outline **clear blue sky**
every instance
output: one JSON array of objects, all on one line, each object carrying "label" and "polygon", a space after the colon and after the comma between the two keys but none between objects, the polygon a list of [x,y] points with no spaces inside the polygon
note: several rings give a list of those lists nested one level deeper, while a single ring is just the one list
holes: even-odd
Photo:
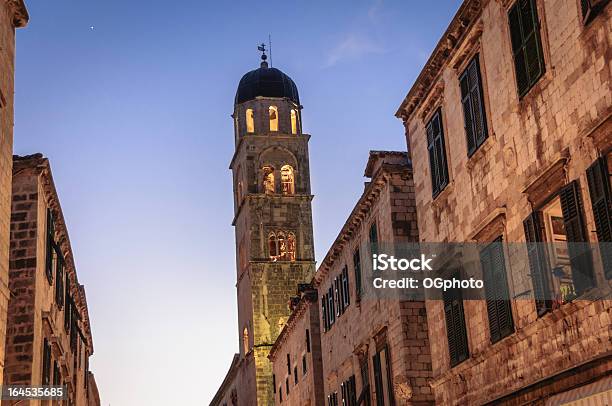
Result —
[{"label": "clear blue sky", "polygon": [[70,234],[80,282],[85,283],[96,351],[91,362],[105,406],[188,404],[207,404],[219,385],[238,346],[236,319],[234,248],[231,177],[228,166],[234,148],[231,115],[236,86],[242,74],[258,66],[257,44],[272,35],[274,65],[290,75],[299,87],[305,131],[312,134],[310,150],[317,258],[321,260],[363,189],[363,173],[369,149],[405,149],[404,129],[394,113],[459,5],[459,0],[427,2],[390,1],[236,2],[189,0],[29,0],[30,24],[17,33],[15,154],[43,153],[49,157]]}]

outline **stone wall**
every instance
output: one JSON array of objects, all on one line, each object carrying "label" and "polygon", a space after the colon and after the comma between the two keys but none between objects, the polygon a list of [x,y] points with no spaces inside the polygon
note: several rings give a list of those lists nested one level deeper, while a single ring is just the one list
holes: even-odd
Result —
[{"label": "stone wall", "polygon": [[[607,156],[610,164],[612,143],[611,41],[612,9],[609,4],[585,25],[577,0],[539,0],[535,2],[541,26],[542,45],[546,72],[524,97],[518,97],[508,23],[508,11],[514,1],[464,1],[464,3],[397,113],[404,120],[408,145],[413,161],[420,240],[429,242],[468,241],[486,242],[500,235],[508,242],[525,242],[523,220],[572,180],[579,180],[589,240],[596,241],[595,228],[585,171],[599,156]],[[518,299],[511,301],[515,333],[491,345],[485,302],[464,301],[470,358],[454,368],[450,367],[444,312],[441,301],[428,301],[429,337],[435,337],[431,345],[434,378],[431,384],[439,404],[473,404],[502,399],[504,403],[520,402],[537,403],[553,394],[598,378],[597,372],[609,365],[610,341],[610,301],[589,302],[573,301],[538,318],[533,300]],[[474,54],[479,54],[489,137],[472,156],[468,156],[458,75]],[[450,183],[437,197],[433,198],[425,125],[437,107],[441,107]],[[507,260],[512,294],[532,289],[528,268],[524,262]],[[568,381],[557,375],[580,365],[592,366]],[[600,283],[607,284],[600,269],[596,276]],[[533,386],[548,379],[552,380],[547,385]]]}]

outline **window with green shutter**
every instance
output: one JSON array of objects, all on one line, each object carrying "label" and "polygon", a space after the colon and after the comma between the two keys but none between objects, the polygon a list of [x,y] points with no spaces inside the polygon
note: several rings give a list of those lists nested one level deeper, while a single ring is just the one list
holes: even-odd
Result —
[{"label": "window with green shutter", "polygon": [[46,274],[49,284],[52,284],[53,278],[53,268],[55,249],[55,223],[53,214],[51,209],[48,207],[46,217],[46,258],[46,263],[45,268]]},{"label": "window with green shutter", "polygon": [[[469,357],[469,353],[466,327],[462,295],[460,289],[456,288],[454,289],[449,289],[443,292],[443,299],[444,309],[447,331],[447,336],[451,368],[454,367]],[[459,273],[456,273],[452,278],[460,279]]]},{"label": "window with green shutter", "polygon": [[481,76],[479,61],[479,57],[477,54],[470,62],[465,70],[459,78],[463,110],[464,114],[464,125],[466,134],[468,151],[468,156],[471,156],[484,142],[488,137]]},{"label": "window with green shutter", "polygon": [[491,340],[494,343],[511,334],[514,332],[514,328],[511,307],[507,282],[507,278],[502,241],[502,237],[500,237],[481,251],[480,256],[483,273],[487,310]]},{"label": "window with green shutter", "polygon": [[361,268],[361,264],[360,251],[358,247],[353,254],[353,266],[355,278],[355,286],[357,301],[359,301],[362,293]]},{"label": "window with green shutter", "polygon": [[371,251],[372,255],[378,254],[378,234],[376,221],[373,221],[371,225],[369,231],[369,240],[371,248]]},{"label": "window with green shutter", "polygon": [[520,97],[524,96],[529,90],[539,79],[545,71],[545,66],[540,35],[540,27],[535,0],[517,0],[510,9],[508,14],[512,48],[514,61],[518,93]]},{"label": "window with green shutter", "polygon": [[42,374],[42,385],[50,385],[51,381],[51,346],[47,338],[44,338],[43,343],[43,356],[42,369],[43,367]]},{"label": "window with green shutter", "polygon": [[594,218],[597,238],[599,243],[603,243],[599,247],[605,272],[606,279],[612,279],[612,243],[612,212],[612,195],[610,183],[610,175],[606,158],[600,156],[587,170],[587,177],[591,202],[592,210]]},{"label": "window with green shutter", "polygon": [[426,126],[427,144],[430,165],[432,189],[432,193],[434,198],[445,188],[449,181],[445,148],[444,135],[442,121],[441,109],[439,108],[433,116]]},{"label": "window with green shutter", "polygon": [[542,243],[544,241],[543,216],[541,211],[534,211],[530,216],[523,221],[524,230],[526,239],[529,265],[529,273],[532,279],[533,291],[537,314],[540,316],[544,314],[552,308],[552,303],[549,296],[551,282],[549,279],[550,271],[545,249]]},{"label": "window with green shutter", "polygon": [[586,226],[584,220],[582,202],[579,183],[576,180],[571,182],[562,189],[559,194],[567,238],[569,255],[571,264],[572,276],[575,291],[578,296],[594,285],[593,265],[590,247],[586,232]]}]

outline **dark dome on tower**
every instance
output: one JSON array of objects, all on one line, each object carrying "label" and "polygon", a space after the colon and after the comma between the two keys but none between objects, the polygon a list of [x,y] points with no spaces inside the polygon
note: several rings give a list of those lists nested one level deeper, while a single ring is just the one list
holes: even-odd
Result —
[{"label": "dark dome on tower", "polygon": [[288,98],[299,105],[299,97],[297,87],[291,78],[278,69],[267,67],[267,63],[264,62],[260,68],[251,71],[245,74],[241,79],[239,83],[235,98],[235,104],[239,104],[254,99],[259,96],[266,97]]}]

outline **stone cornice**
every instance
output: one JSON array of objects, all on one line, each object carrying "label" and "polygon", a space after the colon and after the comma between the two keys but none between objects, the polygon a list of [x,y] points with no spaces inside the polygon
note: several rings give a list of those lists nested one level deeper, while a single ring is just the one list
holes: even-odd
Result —
[{"label": "stone cornice", "polygon": [[23,0],[5,0],[12,14],[13,18],[13,24],[16,28],[25,27],[29,20],[29,15],[25,4]]},{"label": "stone cornice", "polygon": [[484,4],[487,0],[465,0],[462,4],[445,32],[442,36],[418,77],[396,112],[396,117],[404,119],[411,116],[436,83],[443,69],[448,63],[457,49],[462,43],[473,24],[476,22],[480,15]]}]

